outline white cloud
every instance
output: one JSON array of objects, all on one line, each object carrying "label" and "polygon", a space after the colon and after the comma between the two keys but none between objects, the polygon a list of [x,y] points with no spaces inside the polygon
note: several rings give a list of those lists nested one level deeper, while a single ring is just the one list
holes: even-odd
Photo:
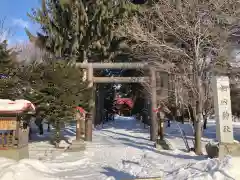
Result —
[{"label": "white cloud", "polygon": [[28,41],[23,39],[24,38],[18,37],[14,37],[12,38],[8,38],[8,46],[11,47],[22,44]]},{"label": "white cloud", "polygon": [[16,42],[19,43],[23,43],[24,41],[25,40],[18,38],[20,39],[16,39]]},{"label": "white cloud", "polygon": [[28,28],[29,26],[29,22],[24,20],[20,18],[18,19],[13,19],[13,25],[18,26],[24,28]]}]

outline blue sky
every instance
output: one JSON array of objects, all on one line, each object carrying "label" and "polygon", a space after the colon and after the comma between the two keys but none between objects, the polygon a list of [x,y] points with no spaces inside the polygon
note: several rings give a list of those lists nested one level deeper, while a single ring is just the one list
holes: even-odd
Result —
[{"label": "blue sky", "polygon": [[30,19],[27,15],[27,13],[30,13],[32,8],[36,8],[40,6],[40,0],[0,0],[1,1],[0,10],[0,20],[5,18],[5,24],[4,22],[5,27],[10,29],[10,35],[5,35],[9,41],[10,44],[13,44],[28,40],[23,27],[27,27],[30,31],[34,33],[38,29],[36,24],[33,24]]}]

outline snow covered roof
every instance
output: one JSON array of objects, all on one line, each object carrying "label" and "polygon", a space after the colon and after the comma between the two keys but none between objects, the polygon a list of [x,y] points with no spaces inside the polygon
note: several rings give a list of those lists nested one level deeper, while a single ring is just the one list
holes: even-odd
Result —
[{"label": "snow covered roof", "polygon": [[8,99],[0,99],[0,114],[6,114],[17,113],[21,113],[27,111],[35,111],[35,107],[30,101],[22,99],[13,101]]}]

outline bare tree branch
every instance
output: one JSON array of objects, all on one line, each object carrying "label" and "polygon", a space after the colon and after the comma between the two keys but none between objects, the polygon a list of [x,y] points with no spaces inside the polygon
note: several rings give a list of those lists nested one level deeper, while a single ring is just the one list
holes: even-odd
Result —
[{"label": "bare tree branch", "polygon": [[6,18],[2,18],[4,19],[0,19],[0,42],[1,42],[8,39],[11,34],[10,28],[7,28],[5,24]]},{"label": "bare tree branch", "polygon": [[[187,92],[192,95],[192,104],[196,109],[196,119],[197,125],[195,129],[198,137],[196,140],[198,154],[201,151],[199,139],[201,137],[201,133],[199,124],[202,120],[202,114],[205,107],[204,105],[210,103],[206,100],[211,97],[210,88],[210,76],[214,73],[215,69],[228,68],[230,61],[232,48],[234,44],[232,34],[236,35],[236,29],[239,25],[240,19],[240,2],[233,0],[211,0],[207,1],[195,0],[185,0],[177,5],[170,0],[162,0],[157,2],[151,7],[143,7],[141,15],[130,20],[120,29],[120,33],[136,43],[132,45],[132,52],[141,60],[147,61],[158,69],[174,74],[178,74],[178,80]],[[185,98],[179,98],[183,101],[188,102]]]}]

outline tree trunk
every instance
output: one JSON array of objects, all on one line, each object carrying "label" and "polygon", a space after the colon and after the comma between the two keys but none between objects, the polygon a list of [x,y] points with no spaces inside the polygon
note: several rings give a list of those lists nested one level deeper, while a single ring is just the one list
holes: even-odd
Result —
[{"label": "tree trunk", "polygon": [[164,123],[162,122],[164,122],[162,118],[159,119],[159,123],[158,126],[159,124],[158,131],[158,135],[160,138],[160,140],[163,140],[164,138]]},{"label": "tree trunk", "polygon": [[203,115],[203,119],[204,121],[203,125],[203,129],[207,129],[207,116],[205,115]]},{"label": "tree trunk", "polygon": [[57,119],[55,123],[55,147],[58,148],[59,148],[60,138],[60,132],[61,128],[60,125],[60,121]]},{"label": "tree trunk", "polygon": [[48,132],[52,131],[50,129],[50,122],[46,123],[48,124],[47,132]]},{"label": "tree trunk", "polygon": [[171,125],[170,119],[168,117],[167,126],[168,127],[172,126]]},{"label": "tree trunk", "polygon": [[44,134],[43,127],[43,125],[42,122],[39,126],[39,134],[42,135]]},{"label": "tree trunk", "polygon": [[202,123],[201,123],[203,120],[202,112],[203,108],[202,93],[202,87],[201,80],[201,76],[196,76],[196,88],[198,93],[197,97],[196,108],[196,117],[194,126],[195,128],[195,153],[199,155],[203,154],[202,153],[201,141],[202,133]]},{"label": "tree trunk", "polygon": [[156,72],[154,68],[153,68],[149,71],[151,71],[151,97],[152,95],[151,100],[151,117],[150,134],[150,140],[156,142],[157,138],[157,126],[158,126],[156,113],[152,110],[156,108],[157,108],[157,101],[156,84]]},{"label": "tree trunk", "polygon": [[28,135],[29,139],[30,141],[31,139],[32,135],[31,137],[32,133],[32,130],[30,126],[29,127],[29,137]]}]

